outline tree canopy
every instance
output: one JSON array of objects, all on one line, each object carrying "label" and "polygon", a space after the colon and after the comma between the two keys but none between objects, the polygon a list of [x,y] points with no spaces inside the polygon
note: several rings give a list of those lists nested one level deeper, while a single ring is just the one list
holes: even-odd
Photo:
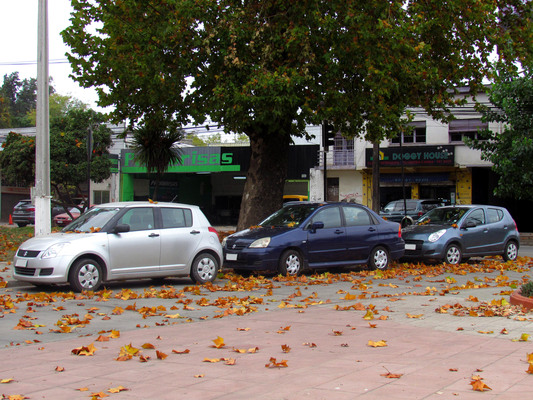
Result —
[{"label": "tree canopy", "polygon": [[[76,100],[65,101],[69,97],[53,95],[51,99],[51,110],[58,110],[50,115],[50,140],[52,144],[50,148],[50,178],[55,197],[64,205],[77,205],[75,198],[81,196],[80,185],[87,181],[87,140],[89,127],[93,125],[93,145],[90,168],[92,181],[101,182],[109,177],[111,164],[108,150],[111,144],[111,130],[104,125],[105,118],[102,114],[89,109]],[[2,179],[5,184],[12,185],[33,186],[35,181],[35,137],[27,136],[16,133],[10,131],[0,154],[0,167],[2,171]]]},{"label": "tree canopy", "polygon": [[531,2],[520,0],[415,0],[411,1],[353,0],[305,0],[294,2],[279,0],[152,0],[141,2],[134,0],[73,0],[72,25],[63,32],[64,41],[73,49],[69,55],[74,77],[83,87],[98,87],[101,106],[114,105],[113,118],[135,122],[160,111],[169,122],[179,125],[192,119],[201,124],[208,118],[230,132],[246,134],[250,138],[251,156],[238,227],[243,228],[254,224],[281,205],[288,150],[292,136],[306,137],[305,125],[328,120],[347,137],[364,137],[374,143],[394,134],[401,124],[407,107],[420,107],[439,120],[449,118],[449,109],[465,100],[456,96],[456,87],[470,85],[474,94],[485,78],[491,76],[491,56],[503,60],[509,69],[515,68],[514,61],[523,61],[532,54]]},{"label": "tree canopy", "polygon": [[474,148],[482,150],[482,159],[489,161],[493,164],[493,169],[499,176],[495,194],[501,197],[508,197],[518,199],[533,200],[533,169],[530,164],[533,159],[533,71],[530,67],[522,76],[510,75],[504,72],[500,76],[489,92],[489,98],[492,106],[484,111],[484,119],[488,122],[497,122],[503,124],[503,130],[493,130],[487,129],[478,133],[478,139],[467,142]]}]

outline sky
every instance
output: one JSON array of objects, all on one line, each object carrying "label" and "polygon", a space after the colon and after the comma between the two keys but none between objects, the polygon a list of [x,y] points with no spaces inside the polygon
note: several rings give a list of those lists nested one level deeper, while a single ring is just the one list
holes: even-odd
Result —
[{"label": "sky", "polygon": [[[20,79],[31,78],[37,78],[37,74],[38,12],[39,0],[0,0],[0,86],[3,82],[3,76],[18,71]],[[69,49],[63,42],[59,33],[69,25],[71,7],[70,0],[48,0],[49,67],[49,74],[53,79],[53,85],[58,93],[62,95],[69,95],[80,100],[95,109],[102,110],[96,106],[97,95],[95,90],[82,88],[68,76],[72,71],[65,55]]]}]

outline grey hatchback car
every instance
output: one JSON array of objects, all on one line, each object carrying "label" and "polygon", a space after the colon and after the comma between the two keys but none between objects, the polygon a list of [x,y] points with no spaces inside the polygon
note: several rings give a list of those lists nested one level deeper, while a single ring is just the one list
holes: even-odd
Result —
[{"label": "grey hatchback car", "polygon": [[32,238],[21,244],[14,258],[14,279],[38,285],[69,283],[74,291],[97,290],[104,281],[146,278],[161,278],[173,276],[189,276],[196,283],[203,283],[215,280],[222,260],[222,249],[216,230],[212,228],[199,207],[187,204],[142,202],[123,202],[103,204],[93,207],[58,233]]},{"label": "grey hatchback car", "polygon": [[505,261],[517,259],[520,241],[519,234],[515,222],[507,210],[502,207],[482,205],[460,205],[435,208],[426,214],[414,225],[402,229],[402,236],[405,242],[405,251],[404,258],[425,259],[435,259],[451,264],[458,264],[465,261],[470,257],[475,256],[501,255]]}]

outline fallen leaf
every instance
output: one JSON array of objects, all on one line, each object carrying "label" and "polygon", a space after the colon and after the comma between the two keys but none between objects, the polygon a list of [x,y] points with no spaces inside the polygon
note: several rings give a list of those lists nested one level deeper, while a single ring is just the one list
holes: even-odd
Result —
[{"label": "fallen leaf", "polygon": [[64,372],[65,370],[65,368],[64,367],[56,366],[55,371],[58,372]]},{"label": "fallen leaf", "polygon": [[219,336],[215,339],[213,340],[214,344],[215,345],[211,347],[214,347],[218,349],[223,348],[225,346],[224,339]]},{"label": "fallen leaf", "polygon": [[120,392],[130,390],[122,386],[118,386],[118,387],[108,389],[108,392],[111,393],[118,393]]},{"label": "fallen leaf", "polygon": [[373,347],[386,347],[387,345],[385,340],[381,340],[376,342],[371,340],[368,341],[368,346]]},{"label": "fallen leaf", "polygon": [[81,356],[93,356],[96,349],[92,343],[88,346],[82,346],[74,349],[70,352],[73,354]]},{"label": "fallen leaf", "polygon": [[186,354],[190,353],[190,350],[188,349],[186,349],[182,351],[174,350],[172,350],[172,353],[179,354]]},{"label": "fallen leaf", "polygon": [[480,391],[482,392],[488,390],[492,390],[490,387],[483,382],[481,377],[476,375],[477,376],[472,376],[470,384],[472,385],[474,391]]},{"label": "fallen leaf", "polygon": [[283,344],[282,346],[281,344],[281,348],[284,353],[288,353],[292,350],[291,349],[288,345]]},{"label": "fallen leaf", "polygon": [[269,361],[269,363],[265,364],[265,367],[268,368],[283,368],[288,367],[287,362],[287,360],[282,360],[279,362],[277,362],[276,358],[271,357]]},{"label": "fallen leaf", "polygon": [[5,384],[13,382],[15,380],[12,378],[4,378],[6,379],[1,379],[0,382],[0,384]]},{"label": "fallen leaf", "polygon": [[168,356],[168,355],[164,353],[157,350],[156,351],[157,359],[163,360],[167,358]]}]

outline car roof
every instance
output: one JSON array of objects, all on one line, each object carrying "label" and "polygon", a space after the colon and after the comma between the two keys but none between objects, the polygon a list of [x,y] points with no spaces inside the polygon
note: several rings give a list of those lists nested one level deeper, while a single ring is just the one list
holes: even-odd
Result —
[{"label": "car roof", "polygon": [[142,207],[156,207],[160,206],[171,207],[180,207],[195,208],[199,208],[198,206],[181,203],[162,202],[152,201],[129,201],[125,202],[116,202],[106,203],[95,205],[98,207],[117,207],[121,208]]}]

